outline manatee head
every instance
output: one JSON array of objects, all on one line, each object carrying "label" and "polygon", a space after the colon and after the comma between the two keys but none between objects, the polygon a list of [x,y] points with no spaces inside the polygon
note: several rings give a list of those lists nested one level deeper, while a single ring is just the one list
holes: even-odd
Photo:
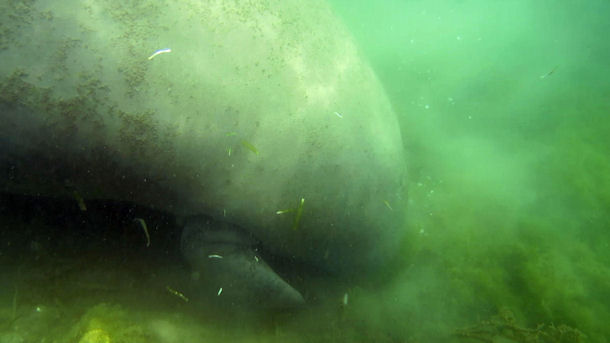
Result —
[{"label": "manatee head", "polygon": [[[340,21],[325,2],[291,0],[271,3],[254,1],[261,6],[237,2],[216,4],[192,0],[176,2],[106,2],[86,3],[70,0],[59,6],[41,3],[26,9],[28,16],[0,13],[13,27],[2,40],[0,75],[0,164],[2,172],[0,187],[4,192],[71,197],[75,191],[84,199],[109,199],[134,203],[190,219],[204,216],[248,233],[271,254],[337,275],[366,275],[394,257],[401,241],[405,202],[404,192],[405,166],[403,146],[396,116],[377,77]],[[299,303],[300,296],[271,275],[265,263],[252,263],[256,253],[249,247],[233,253],[233,270],[257,269],[267,288],[277,286],[279,297],[286,297],[288,303]],[[214,269],[214,260],[205,256],[215,254],[203,236],[197,253],[186,244],[185,257],[195,269]],[[32,23],[19,19],[41,16],[46,12],[54,15]]]}]

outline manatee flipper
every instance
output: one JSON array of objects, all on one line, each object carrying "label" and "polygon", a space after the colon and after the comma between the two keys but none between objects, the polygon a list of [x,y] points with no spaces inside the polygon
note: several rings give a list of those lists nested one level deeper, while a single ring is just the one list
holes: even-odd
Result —
[{"label": "manatee flipper", "polygon": [[237,306],[241,309],[268,310],[281,310],[297,308],[305,303],[301,294],[274,272],[271,268],[254,250],[257,242],[251,235],[235,226],[225,222],[220,222],[205,216],[196,216],[188,219],[182,233],[181,240],[181,252],[195,273],[199,275],[200,280],[194,280],[197,284],[192,291],[195,296],[220,305],[232,307]]}]

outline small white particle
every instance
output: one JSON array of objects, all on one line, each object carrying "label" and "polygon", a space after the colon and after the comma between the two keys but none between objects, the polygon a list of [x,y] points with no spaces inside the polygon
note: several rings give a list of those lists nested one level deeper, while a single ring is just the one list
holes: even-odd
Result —
[{"label": "small white particle", "polygon": [[223,257],[223,256],[216,254],[212,254],[208,255],[208,258],[213,258],[222,259]]},{"label": "small white particle", "polygon": [[217,295],[218,296],[220,296],[223,290],[222,286],[221,288],[219,288]]},{"label": "small white particle", "polygon": [[427,103],[424,107],[426,110],[430,108],[430,107]]},{"label": "small white particle", "polygon": [[336,112],[333,113],[338,116],[338,117],[342,119],[343,117],[340,113]]},{"label": "small white particle", "polygon": [[150,56],[149,55],[148,60],[151,60],[155,57],[160,54],[167,53],[171,52],[171,49],[167,48],[165,49],[160,49],[156,51]]}]

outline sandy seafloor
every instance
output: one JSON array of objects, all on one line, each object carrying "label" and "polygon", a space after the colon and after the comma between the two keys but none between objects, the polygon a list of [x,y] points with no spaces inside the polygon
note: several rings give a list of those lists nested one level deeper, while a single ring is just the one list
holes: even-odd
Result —
[{"label": "sandy seafloor", "polygon": [[[3,197],[1,204],[0,273],[0,342],[243,342],[609,342],[610,330],[610,243],[608,211],[610,207],[610,88],[608,3],[600,0],[577,3],[546,1],[400,1],[358,2],[334,0],[337,13],[346,22],[379,75],[400,118],[410,171],[408,232],[398,264],[379,266],[380,275],[366,283],[351,284],[318,276],[302,282],[306,289],[319,290],[306,295],[310,305],[299,313],[230,317],[209,308],[196,308],[167,291],[187,273],[171,245],[176,226],[172,218],[127,204],[89,203],[87,212],[80,212],[75,201]],[[135,216],[129,211],[146,214],[151,228],[151,247],[146,248],[139,226],[126,219]],[[349,293],[348,305],[342,305],[344,293]]]}]

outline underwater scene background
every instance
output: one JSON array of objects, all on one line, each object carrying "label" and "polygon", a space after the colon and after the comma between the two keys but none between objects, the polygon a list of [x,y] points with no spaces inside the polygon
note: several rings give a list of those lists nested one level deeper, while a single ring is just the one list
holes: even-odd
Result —
[{"label": "underwater scene background", "polygon": [[[334,2],[375,66],[400,117],[410,165],[409,233],[404,253],[407,268],[380,297],[393,304],[372,315],[390,327],[403,326],[402,337],[418,337],[423,332],[447,332],[509,311],[517,324],[530,328],[568,325],[585,333],[584,341],[607,342],[610,336],[608,321],[609,269],[608,220],[610,176],[609,64],[610,46],[602,37],[610,26],[607,16],[610,4],[604,1],[572,2],[544,1],[392,1],[355,5],[347,0]],[[520,338],[512,329],[496,328],[510,341],[571,341],[565,337],[555,340],[542,335]],[[503,341],[487,332],[488,341]],[[478,328],[470,333],[474,336],[481,335]],[[433,338],[423,333],[422,342]]]},{"label": "underwater scene background", "polygon": [[[39,342],[312,342],[604,342],[610,341],[610,241],[608,211],[610,207],[610,46],[608,42],[610,3],[606,1],[412,1],[331,1],[334,10],[350,31],[382,83],[399,118],[408,167],[408,206],[399,258],[356,283],[320,273],[290,280],[304,289],[323,289],[313,297],[304,294],[309,304],[299,313],[227,315],[214,309],[192,309],[174,286],[186,273],[174,245],[179,227],[168,214],[131,204],[87,200],[87,212],[80,211],[80,199],[53,199],[4,194],[0,202],[0,343]],[[152,245],[145,247],[140,226],[129,219],[146,216]]]}]

